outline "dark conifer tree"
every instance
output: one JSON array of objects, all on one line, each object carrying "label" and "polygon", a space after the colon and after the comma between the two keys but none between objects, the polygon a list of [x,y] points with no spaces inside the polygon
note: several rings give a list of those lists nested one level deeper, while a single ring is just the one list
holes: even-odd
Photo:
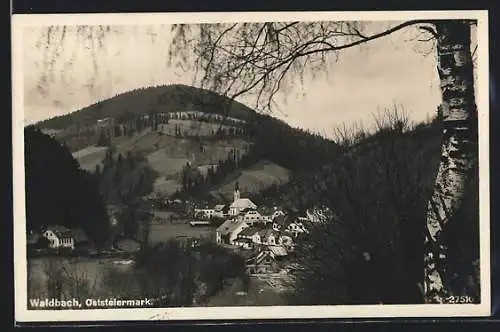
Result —
[{"label": "dark conifer tree", "polygon": [[43,226],[57,224],[70,228],[80,228],[86,232],[89,238],[99,246],[104,245],[108,239],[109,231],[109,223],[106,209],[94,181],[93,175],[80,169],[78,163],[67,148],[61,145],[53,138],[40,132],[35,126],[25,127],[25,163],[26,185],[26,211],[27,215],[26,224],[27,229],[39,229]]}]

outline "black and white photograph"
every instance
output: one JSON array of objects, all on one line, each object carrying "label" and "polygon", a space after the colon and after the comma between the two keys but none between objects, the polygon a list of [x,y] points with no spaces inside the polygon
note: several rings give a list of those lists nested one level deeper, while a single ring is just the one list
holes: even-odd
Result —
[{"label": "black and white photograph", "polygon": [[177,320],[485,316],[490,314],[488,19],[487,11],[399,12],[302,12],[13,15],[13,126],[15,283],[16,321]]}]

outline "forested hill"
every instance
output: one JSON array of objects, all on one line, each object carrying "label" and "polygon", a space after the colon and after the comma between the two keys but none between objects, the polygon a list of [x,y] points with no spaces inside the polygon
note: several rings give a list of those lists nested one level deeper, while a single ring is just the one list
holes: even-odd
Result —
[{"label": "forested hill", "polygon": [[[248,167],[263,159],[273,162],[293,172],[317,168],[321,165],[334,159],[338,151],[338,146],[332,141],[311,132],[289,126],[285,122],[268,115],[258,113],[246,106],[235,101],[231,103],[228,98],[210,91],[183,85],[169,85],[171,86],[152,87],[130,91],[66,115],[50,119],[37,124],[38,128],[60,130],[58,139],[63,142],[74,152],[92,145],[100,145],[102,133],[96,124],[99,120],[108,117],[114,119],[107,138],[112,141],[127,136],[132,140],[146,128],[167,136],[174,136],[178,139],[188,139],[209,144],[219,140],[242,140],[252,145],[241,162],[242,167]],[[209,115],[228,116],[226,120],[215,120],[215,123],[207,123],[202,116],[190,116],[190,114],[172,117],[166,120],[160,117],[163,113],[192,112]],[[229,112],[224,111],[229,104]],[[184,151],[190,154],[197,151]]]},{"label": "forested hill", "polygon": [[353,209],[365,208],[370,204],[388,204],[407,198],[403,195],[409,194],[405,190],[417,185],[421,190],[424,186],[426,191],[431,189],[439,161],[441,142],[441,132],[439,126],[435,122],[431,124],[422,124],[411,130],[403,132],[393,129],[382,130],[340,153],[330,162],[326,162],[311,172],[309,171],[296,173],[293,180],[281,187],[272,187],[254,198],[259,201],[266,198],[277,200],[268,204],[282,203],[287,207],[302,210],[308,209],[314,205],[325,205],[331,207],[350,206],[353,200],[362,204]]},{"label": "forested hill", "polygon": [[318,135],[305,130],[290,127],[289,125],[282,121],[267,115],[260,115],[254,121],[250,121],[247,125],[248,136],[253,143],[252,148],[244,159],[264,159],[272,161],[295,172],[313,170],[336,159],[340,152],[340,148],[335,142]]},{"label": "forested hill", "polygon": [[[172,85],[141,88],[123,93],[102,101],[96,103],[72,113],[56,117],[37,123],[39,128],[64,129],[74,124],[86,125],[93,124],[98,120],[107,117],[111,117],[119,120],[123,117],[141,115],[151,113],[160,113],[177,112],[197,110],[206,113],[226,115],[235,118],[245,120],[255,117],[257,113],[241,103],[234,101],[229,104],[229,99],[211,91],[197,88],[190,86],[178,84]],[[226,110],[229,105],[229,111]]]},{"label": "forested hill", "polygon": [[69,150],[51,137],[42,133],[35,126],[29,126],[24,129],[25,145],[26,202],[26,226],[28,230],[38,230],[47,224],[64,226],[70,228],[80,227],[97,246],[104,245],[108,238],[109,228],[107,210],[102,200],[95,182],[91,174],[80,169],[78,163],[72,156]]}]

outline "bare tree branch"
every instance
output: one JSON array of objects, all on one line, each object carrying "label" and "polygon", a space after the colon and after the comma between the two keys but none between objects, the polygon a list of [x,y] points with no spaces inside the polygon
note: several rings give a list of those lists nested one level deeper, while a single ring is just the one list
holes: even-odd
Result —
[{"label": "bare tree branch", "polygon": [[436,31],[431,27],[427,26],[422,26],[418,28],[420,29],[430,33],[436,40],[438,36]]},{"label": "bare tree branch", "polygon": [[[195,66],[202,75],[200,79],[201,85],[234,99],[246,94],[255,94],[255,109],[271,111],[273,98],[280,92],[290,87],[288,80],[297,74],[302,80],[306,65],[312,72],[323,71],[328,60],[327,55],[336,55],[336,52],[362,44],[386,36],[410,26],[417,25],[433,24],[433,20],[409,20],[377,33],[368,34],[361,31],[359,23],[353,22],[280,22],[217,24],[204,24],[198,26],[198,37],[188,38],[186,35],[189,29],[181,25],[174,39],[180,39],[182,42],[173,43],[175,50],[172,55],[177,56],[190,50],[195,50]],[[428,32],[430,28],[423,25],[422,29]]]}]

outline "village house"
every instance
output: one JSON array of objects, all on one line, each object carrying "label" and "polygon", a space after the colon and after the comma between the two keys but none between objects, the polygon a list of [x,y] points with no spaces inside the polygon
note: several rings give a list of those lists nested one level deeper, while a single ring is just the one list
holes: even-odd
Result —
[{"label": "village house", "polygon": [[65,227],[57,225],[49,226],[44,230],[42,234],[49,242],[49,247],[54,249],[61,248],[67,248],[74,249],[74,240],[70,231],[70,230]]},{"label": "village house", "polygon": [[257,205],[253,203],[250,199],[246,198],[241,198],[240,195],[239,186],[237,181],[235,187],[235,188],[233,196],[233,202],[229,207],[229,215],[232,216],[237,216],[242,210],[249,209],[257,209]]},{"label": "village house", "polygon": [[243,247],[245,249],[251,249],[255,247],[255,245],[257,245],[261,243],[261,242],[259,231],[260,229],[250,226],[249,227],[244,229],[238,234],[236,239],[233,244]]},{"label": "village house", "polygon": [[285,216],[285,214],[282,210],[277,207],[270,208],[262,206],[257,209],[261,216],[261,221],[264,223],[270,223],[276,218],[280,216]]},{"label": "village house", "polygon": [[254,209],[247,209],[240,211],[240,212],[237,218],[246,222],[250,225],[263,221],[262,217],[258,211]]},{"label": "village house", "polygon": [[277,270],[276,261],[277,256],[276,253],[281,256],[283,253],[283,251],[274,249],[266,248],[258,252],[258,254],[246,260],[246,269],[249,274],[256,274],[274,272]]},{"label": "village house", "polygon": [[195,210],[194,208],[194,217],[197,218],[203,218],[210,219],[215,213],[215,209],[200,209],[196,208]]},{"label": "village house", "polygon": [[228,219],[221,225],[216,229],[216,243],[221,244],[227,244],[234,245],[234,241],[238,235],[241,231],[250,226],[242,220],[232,219]]},{"label": "village house", "polygon": [[292,236],[275,231],[270,228],[262,228],[254,226],[250,226],[242,230],[236,237],[234,244],[241,247],[245,249],[252,249],[260,247],[279,247],[280,251],[285,253],[286,256],[287,251],[293,251],[293,241]]},{"label": "village house", "polygon": [[295,237],[297,237],[299,234],[308,233],[308,231],[305,227],[302,222],[296,221],[288,224],[288,225],[284,231],[289,233],[293,235]]},{"label": "village house", "polygon": [[58,225],[54,225],[52,226],[48,226],[43,230],[42,235],[44,237],[49,241],[49,247],[55,249],[64,248],[73,250],[79,246],[87,245],[90,242],[84,231],[78,228],[76,229],[69,229],[65,227]]},{"label": "village house", "polygon": [[257,209],[257,210],[261,216],[261,221],[266,224],[272,221],[272,210],[269,208],[265,206],[259,206]]},{"label": "village house", "polygon": [[254,248],[254,244],[252,240],[247,238],[237,237],[233,242],[234,245],[240,247],[244,249],[250,250]]},{"label": "village house", "polygon": [[279,234],[277,232],[270,228],[267,228],[259,230],[260,240],[263,245],[273,245],[271,246],[277,245],[278,241]]},{"label": "village house", "polygon": [[213,215],[214,217],[223,218],[226,216],[229,211],[229,207],[225,205],[221,204],[219,204],[214,207],[214,211]]},{"label": "village house", "polygon": [[277,232],[282,231],[286,229],[289,223],[288,222],[288,218],[284,215],[280,216],[279,216],[273,219],[272,225],[272,229]]},{"label": "village house", "polygon": [[285,214],[282,210],[277,208],[278,207],[274,207],[273,212],[271,216],[271,221],[278,217],[283,216],[285,216]]},{"label": "village house", "polygon": [[295,219],[288,218],[284,215],[280,215],[273,220],[272,229],[278,232],[285,232],[292,235],[293,237],[297,237],[300,234],[304,233],[308,233],[308,231],[304,224],[306,221],[305,219],[303,222],[301,218],[296,218],[295,221],[290,221]]}]

